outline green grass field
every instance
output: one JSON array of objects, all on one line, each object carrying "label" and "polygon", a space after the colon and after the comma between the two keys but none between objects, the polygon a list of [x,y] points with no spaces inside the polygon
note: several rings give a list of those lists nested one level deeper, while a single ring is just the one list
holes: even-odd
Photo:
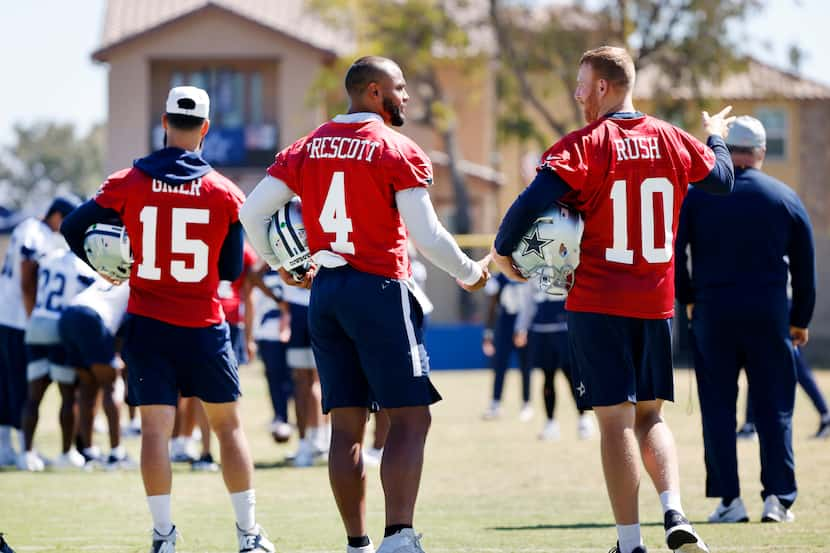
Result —
[{"label": "green grass field", "polygon": [[[433,378],[446,399],[436,406],[416,519],[426,552],[605,552],[615,543],[615,532],[602,478],[597,439],[580,443],[576,438],[576,416],[563,379],[558,383],[561,400],[556,413],[562,425],[562,440],[543,444],[535,438],[542,425],[541,380],[534,380],[534,400],[539,411],[530,423],[518,423],[518,375],[508,375],[504,416],[497,422],[482,422],[479,416],[487,402],[490,375],[482,372],[438,372]],[[0,528],[17,552],[147,552],[150,522],[138,472],[49,473],[29,474],[10,471],[0,473]],[[278,463],[294,445],[276,446],[265,429],[271,413],[259,364],[243,369],[244,415],[257,466],[258,517],[281,552],[344,552],[346,540],[331,496],[325,466],[293,470]],[[782,525],[760,524],[759,467],[756,442],[738,444],[744,497],[753,522],[742,525],[697,525],[713,552],[830,552],[830,442],[809,440],[818,420],[806,396],[799,391],[795,421],[795,448],[801,494],[795,506],[796,523]],[[195,474],[178,467],[174,475],[173,506],[175,521],[183,537],[177,549],[183,553],[236,552],[232,511],[219,474]],[[668,407],[667,415],[679,445],[684,506],[692,521],[704,521],[716,501],[704,498],[702,441],[698,405],[689,403],[690,383],[686,370],[676,375],[677,404]],[[643,481],[640,504],[646,543],[652,552],[665,551],[659,503],[648,479]],[[43,409],[37,444],[48,457],[57,453],[56,393],[52,390]],[[382,498],[377,469],[369,469],[370,534],[378,544],[383,531]],[[824,390],[830,392],[830,374],[818,374]],[[137,440],[127,441],[132,455],[137,455]],[[95,438],[103,447],[104,436]]]}]

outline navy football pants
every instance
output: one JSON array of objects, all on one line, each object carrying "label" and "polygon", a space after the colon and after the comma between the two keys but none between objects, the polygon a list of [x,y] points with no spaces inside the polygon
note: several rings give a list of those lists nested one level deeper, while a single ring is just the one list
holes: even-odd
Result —
[{"label": "navy football pants", "polygon": [[493,399],[500,402],[502,396],[505,376],[514,349],[517,353],[522,379],[522,398],[525,403],[530,400],[530,378],[531,370],[527,358],[527,348],[516,348],[513,342],[514,328],[517,315],[512,315],[501,310],[496,321],[493,342],[495,352],[492,359],[494,374]]},{"label": "navy football pants", "polygon": [[22,410],[28,394],[26,349],[24,343],[24,331],[22,330],[0,325],[0,426],[10,426],[20,429]]},{"label": "navy football pants", "polygon": [[792,442],[792,417],[795,397],[796,373],[792,347],[789,337],[788,313],[784,305],[778,310],[773,306],[759,307],[756,312],[699,303],[695,307],[692,325],[696,375],[701,406],[707,475],[706,492],[708,497],[730,498],[740,496],[735,431],[739,371],[745,367],[749,384],[749,394],[755,406],[756,427],[760,441],[762,498],[776,494],[786,506],[795,500],[796,488]]}]

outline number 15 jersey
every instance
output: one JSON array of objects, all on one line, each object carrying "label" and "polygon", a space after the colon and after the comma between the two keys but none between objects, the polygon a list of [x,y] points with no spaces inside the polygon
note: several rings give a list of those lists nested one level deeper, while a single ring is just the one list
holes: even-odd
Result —
[{"label": "number 15 jersey", "polygon": [[580,261],[566,305],[567,310],[598,313],[644,319],[666,319],[674,315],[674,240],[680,209],[690,183],[704,179],[714,167],[715,157],[711,149],[687,133],[659,119],[637,113],[606,117],[566,136],[550,148],[542,157],[539,170],[554,170],[572,189],[561,201],[581,211],[585,225],[581,244]]},{"label": "number 15 jersey", "polygon": [[218,259],[230,225],[238,220],[238,209],[244,201],[244,195],[234,183],[214,170],[190,182],[175,186],[153,178],[136,167],[120,171],[110,176],[98,192],[95,201],[101,206],[118,212],[128,233],[134,258],[130,276],[130,295],[127,312],[184,327],[202,328],[221,323],[225,318],[217,292],[219,281]]},{"label": "number 15 jersey", "polygon": [[433,174],[431,162],[423,151],[409,138],[387,127],[378,114],[356,113],[335,117],[278,154],[268,173],[286,183],[302,200],[303,221],[311,254],[326,250],[335,253],[357,270],[390,278],[406,279],[412,274],[406,247],[407,231],[396,206],[395,193],[404,189],[431,186]]}]

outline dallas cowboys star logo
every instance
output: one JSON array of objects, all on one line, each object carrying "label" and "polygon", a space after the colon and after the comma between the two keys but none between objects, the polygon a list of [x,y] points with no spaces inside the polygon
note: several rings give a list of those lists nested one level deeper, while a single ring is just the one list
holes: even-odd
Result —
[{"label": "dallas cowboys star logo", "polygon": [[532,252],[540,258],[544,259],[542,248],[554,241],[552,240],[539,239],[538,228],[534,228],[533,232],[529,237],[527,236],[523,237],[522,241],[525,247],[524,251],[522,253],[522,257]]},{"label": "dallas cowboys star logo", "polygon": [[585,394],[586,390],[586,388],[583,382],[581,380],[577,388],[577,391],[580,397],[581,397]]}]

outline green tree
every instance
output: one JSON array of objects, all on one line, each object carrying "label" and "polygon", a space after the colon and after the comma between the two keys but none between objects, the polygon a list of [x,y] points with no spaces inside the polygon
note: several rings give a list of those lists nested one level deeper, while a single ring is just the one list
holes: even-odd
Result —
[{"label": "green tree", "polygon": [[[526,139],[536,135],[554,133],[560,136],[581,122],[581,115],[571,94],[580,55],[586,50],[604,44],[625,46],[631,53],[638,71],[651,68],[662,77],[653,81],[653,95],[656,114],[685,123],[687,100],[678,98],[672,91],[688,90],[698,104],[703,105],[702,84],[719,82],[727,72],[741,69],[744,61],[739,57],[738,36],[728,31],[764,6],[763,0],[603,0],[596,11],[590,12],[576,5],[562,6],[541,5],[535,0],[489,0],[489,15],[498,41],[501,72],[502,124],[503,134],[510,134]],[[567,109],[552,110],[551,95],[563,91],[568,99]],[[536,126],[535,121],[543,121],[543,127]]]},{"label": "green tree", "polygon": [[15,125],[13,144],[0,152],[0,196],[5,202],[18,207],[24,207],[39,203],[57,193],[70,192],[83,196],[91,195],[103,180],[104,125],[94,125],[85,136],[78,136],[74,125],[42,122],[29,125]]},{"label": "green tree", "polygon": [[[470,33],[487,22],[470,10],[470,2],[463,0],[400,0],[392,3],[387,0],[312,0],[311,5],[331,26],[355,39],[354,57],[370,54],[388,57],[399,63],[407,80],[409,91],[420,108],[416,113],[410,113],[409,121],[432,128],[441,139],[448,161],[455,201],[455,214],[450,226],[455,233],[467,233],[471,231],[468,194],[464,175],[459,166],[461,156],[457,134],[457,119],[440,77],[442,70],[451,68],[469,76],[481,71],[487,62],[487,54],[472,45]],[[353,58],[340,61],[317,80],[329,97],[332,87],[341,88],[343,72]]]}]

